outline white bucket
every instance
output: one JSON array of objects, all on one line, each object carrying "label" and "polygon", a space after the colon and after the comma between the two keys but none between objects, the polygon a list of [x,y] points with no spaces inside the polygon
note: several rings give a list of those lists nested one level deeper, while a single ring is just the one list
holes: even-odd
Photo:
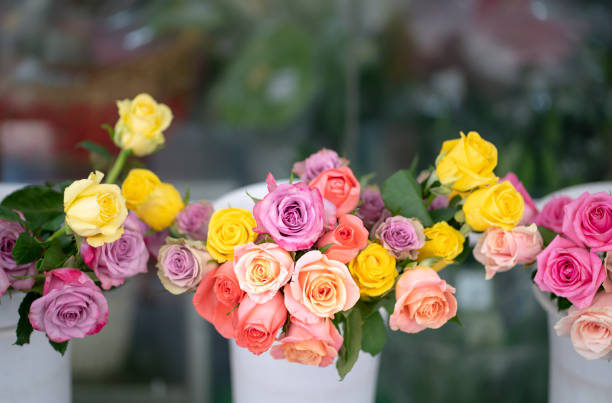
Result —
[{"label": "white bucket", "polygon": [[[374,403],[380,356],[374,357],[362,351],[358,360],[351,372],[341,382],[334,365],[323,368],[292,363],[282,360],[275,360],[267,352],[259,356],[254,355],[246,349],[238,347],[232,339],[230,343],[230,359],[233,402],[238,403],[309,403],[313,402],[356,403]],[[230,207],[252,209],[254,203],[246,193],[257,198],[263,198],[267,193],[267,184],[259,183],[233,191],[214,202],[215,209]]]}]

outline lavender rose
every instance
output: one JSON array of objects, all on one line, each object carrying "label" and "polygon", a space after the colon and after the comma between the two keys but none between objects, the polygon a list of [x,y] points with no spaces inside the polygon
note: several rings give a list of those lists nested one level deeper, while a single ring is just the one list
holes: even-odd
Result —
[{"label": "lavender rose", "polygon": [[43,296],[35,300],[31,306],[29,316],[30,323],[34,329],[45,332],[51,341],[58,342],[63,342],[72,338],[80,338],[97,333],[106,325],[108,318],[108,304],[102,292],[86,274],[74,268],[59,268],[46,273]]},{"label": "lavender rose", "polygon": [[81,254],[85,263],[93,270],[100,281],[102,288],[106,290],[120,285],[124,283],[126,278],[131,277],[137,274],[146,272],[149,254],[143,236],[146,227],[138,219],[134,213],[130,213],[124,224],[124,232],[120,239],[111,243],[107,243],[97,248],[91,246],[84,241],[81,246]]},{"label": "lavender rose", "polygon": [[26,231],[18,222],[0,220],[0,296],[4,293],[9,286],[21,290],[26,290],[31,288],[34,284],[35,279],[17,279],[12,276],[22,276],[31,275],[36,274],[35,263],[31,263],[23,265],[17,265],[12,255],[13,248],[20,234]]},{"label": "lavender rose", "polygon": [[288,251],[295,251],[310,248],[321,235],[324,229],[324,206],[323,199],[318,189],[311,189],[304,183],[277,185],[272,175],[268,174],[267,180],[269,193],[263,199],[255,204],[253,212],[257,225],[255,232],[269,234],[278,245]]},{"label": "lavender rose", "polygon": [[348,164],[348,161],[341,159],[335,151],[324,148],[317,152],[311,155],[303,161],[297,162],[293,165],[293,170],[304,182],[309,183],[325,170],[338,168]]},{"label": "lavender rose", "polygon": [[357,210],[357,214],[362,220],[365,226],[370,231],[374,225],[379,220],[385,209],[385,206],[380,191],[376,189],[367,188],[362,190],[360,197],[360,204]]},{"label": "lavender rose", "polygon": [[166,244],[160,248],[158,258],[158,276],[164,287],[170,292],[176,295],[180,294],[197,287],[203,277],[218,266],[207,251],[203,243],[199,241],[193,241],[185,239],[178,239],[168,238]]},{"label": "lavender rose", "polygon": [[208,224],[214,211],[213,205],[211,203],[204,201],[188,204],[176,217],[175,225],[178,232],[194,240],[198,240],[202,241],[206,240],[208,231]]},{"label": "lavender rose", "polygon": [[376,230],[375,236],[389,252],[394,257],[399,260],[408,258],[415,260],[418,255],[418,250],[424,246],[425,241],[424,228],[418,219],[414,218],[408,218],[401,216],[394,216],[386,219]]}]

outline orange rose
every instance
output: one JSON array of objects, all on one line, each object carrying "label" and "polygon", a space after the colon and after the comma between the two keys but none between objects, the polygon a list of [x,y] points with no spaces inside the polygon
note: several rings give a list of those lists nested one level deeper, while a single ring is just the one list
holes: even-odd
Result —
[{"label": "orange rose", "polygon": [[320,173],[309,185],[310,188],[318,188],[324,198],[331,202],[336,206],[338,215],[346,214],[355,209],[358,203],[360,195],[360,185],[350,168],[345,166],[335,169],[328,169]]},{"label": "orange rose", "polygon": [[365,248],[368,243],[368,238],[369,234],[361,219],[354,215],[345,214],[340,217],[338,225],[334,230],[328,232],[320,238],[317,245],[320,249],[325,246],[331,244],[325,253],[328,258],[342,262],[347,263],[357,256],[360,250]]}]

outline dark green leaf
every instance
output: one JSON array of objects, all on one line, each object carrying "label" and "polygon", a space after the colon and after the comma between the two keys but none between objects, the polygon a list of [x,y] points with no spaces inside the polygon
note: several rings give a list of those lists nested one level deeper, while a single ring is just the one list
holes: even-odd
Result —
[{"label": "dark green leaf", "polygon": [[43,249],[39,242],[26,233],[25,232],[20,234],[12,250],[12,255],[16,263],[20,265],[32,262],[36,260],[42,255]]},{"label": "dark green leaf", "polygon": [[386,342],[386,329],[384,321],[379,312],[376,311],[365,320],[363,328],[362,350],[374,356],[381,352]]},{"label": "dark green leaf", "polygon": [[18,309],[19,318],[16,331],[16,335],[17,339],[15,343],[17,345],[24,345],[30,343],[30,337],[33,331],[31,324],[28,317],[30,310],[32,302],[41,296],[40,294],[32,292],[28,292],[25,296],[20,305]]},{"label": "dark green leaf", "polygon": [[430,211],[429,212],[430,215],[432,219],[435,223],[443,221],[450,221],[454,216],[457,211],[457,208],[453,208],[449,207],[450,208],[443,208]]},{"label": "dark green leaf", "polygon": [[557,303],[558,311],[562,311],[568,309],[572,306],[572,303],[567,299],[563,297],[557,297]]},{"label": "dark green leaf", "polygon": [[420,186],[416,181],[411,172],[406,170],[402,170],[397,172],[390,177],[383,183],[381,193],[386,207],[391,211],[396,211],[401,215],[405,217],[415,217],[419,219],[425,227],[432,226],[432,220],[426,208],[423,198]]},{"label": "dark green leaf", "polygon": [[49,339],[49,342],[52,347],[63,356],[67,350],[68,344],[69,341],[65,341],[60,343],[55,342]]},{"label": "dark green leaf", "polygon": [[69,256],[65,253],[59,240],[57,240],[51,244],[51,245],[45,252],[41,260],[42,262],[40,266],[40,270],[51,270],[62,266]]},{"label": "dark green leaf", "polygon": [[542,226],[538,226],[538,230],[543,240],[544,246],[546,246],[552,242],[552,240],[558,235],[554,232],[547,228]]},{"label": "dark green leaf", "polygon": [[41,228],[46,231],[49,231],[54,232],[61,228],[64,225],[65,221],[65,216],[66,215],[63,214],[59,215],[53,219],[43,224]]},{"label": "dark green leaf", "polygon": [[105,159],[110,160],[114,159],[109,151],[103,146],[97,143],[90,141],[82,141],[76,145],[89,151],[90,153],[99,155]]},{"label": "dark green leaf", "polygon": [[22,220],[21,219],[18,214],[13,211],[13,209],[3,206],[0,205],[0,220],[11,221],[19,222]]},{"label": "dark green leaf", "polygon": [[468,257],[471,252],[469,237],[466,237],[463,246],[463,251],[454,259],[453,260],[455,264],[463,263],[467,257]]},{"label": "dark green leaf", "polygon": [[189,204],[190,198],[190,189],[189,185],[186,185],[185,189],[185,193],[183,198],[183,202],[185,205]]},{"label": "dark green leaf", "polygon": [[449,319],[449,322],[454,322],[458,324],[459,326],[463,327],[463,325],[461,321],[460,320],[458,315],[455,315],[453,318]]},{"label": "dark green leaf", "polygon": [[361,350],[363,323],[359,309],[352,309],[346,318],[344,329],[344,341],[342,346],[339,351],[336,365],[341,381],[348,374],[354,365],[358,358],[360,350]]},{"label": "dark green leaf", "polygon": [[21,211],[26,218],[29,229],[35,229],[63,214],[63,197],[62,193],[47,187],[41,186],[28,186],[14,192],[9,195],[2,201],[1,205],[13,209]]},{"label": "dark green leaf", "polygon": [[329,249],[331,247],[335,244],[332,243],[328,243],[330,244],[327,244],[320,248],[319,249],[321,253],[326,253]]}]

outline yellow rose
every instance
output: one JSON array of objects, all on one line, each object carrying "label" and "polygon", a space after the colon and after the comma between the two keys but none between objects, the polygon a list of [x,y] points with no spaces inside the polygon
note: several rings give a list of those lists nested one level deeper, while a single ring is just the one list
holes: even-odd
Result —
[{"label": "yellow rose", "polygon": [[498,179],[493,172],[497,164],[497,149],[493,144],[482,139],[477,132],[469,132],[467,137],[461,132],[461,138],[444,142],[440,154],[440,159],[435,170],[440,181],[444,185],[452,185],[453,189],[459,192],[464,192],[484,185],[496,183]]},{"label": "yellow rose", "polygon": [[172,185],[167,183],[158,183],[152,190],[144,202],[138,205],[134,210],[137,216],[156,231],[160,231],[170,226],[174,221],[178,213],[185,207],[181,196],[177,189]]},{"label": "yellow rose", "polygon": [[522,196],[513,186],[508,180],[488,187],[481,189],[475,191],[466,198],[463,207],[466,219],[466,223],[473,229],[477,231],[484,231],[490,227],[496,227],[506,230],[511,230],[521,221],[524,211],[524,201]]},{"label": "yellow rose", "polygon": [[155,186],[161,183],[160,179],[151,171],[146,169],[132,169],[124,181],[122,187],[122,193],[126,200],[127,207],[132,210],[135,210],[137,206],[144,202],[153,190]]},{"label": "yellow rose", "polygon": [[435,224],[431,227],[425,229],[424,232],[427,239],[423,247],[419,250],[418,261],[422,263],[425,259],[437,257],[441,259],[431,266],[435,270],[440,270],[453,262],[453,260],[463,252],[464,247],[465,237],[457,230],[444,221]]},{"label": "yellow rose", "polygon": [[91,173],[87,179],[77,180],[64,190],[64,209],[68,226],[77,234],[86,237],[87,243],[94,247],[99,247],[106,243],[113,242],[121,237],[123,233],[123,225],[128,213],[125,201],[118,186],[113,184],[100,184],[105,175],[97,170],[95,173]]},{"label": "yellow rose", "polygon": [[396,267],[396,261],[383,246],[376,243],[372,243],[363,250],[353,260],[349,262],[348,267],[355,281],[359,287],[361,295],[367,297],[374,297],[382,295],[393,287],[396,278],[398,274]]},{"label": "yellow rose", "polygon": [[158,104],[149,94],[139,94],[132,100],[127,99],[117,102],[120,117],[115,126],[114,141],[121,149],[130,149],[136,156],[144,156],[152,153],[165,143],[163,132],[170,124],[173,118],[171,110],[165,104]]},{"label": "yellow rose", "polygon": [[214,212],[209,222],[207,244],[207,248],[211,256],[220,263],[234,259],[234,248],[240,245],[255,241],[257,234],[253,230],[257,224],[252,214],[249,210],[237,208],[226,208]]}]

